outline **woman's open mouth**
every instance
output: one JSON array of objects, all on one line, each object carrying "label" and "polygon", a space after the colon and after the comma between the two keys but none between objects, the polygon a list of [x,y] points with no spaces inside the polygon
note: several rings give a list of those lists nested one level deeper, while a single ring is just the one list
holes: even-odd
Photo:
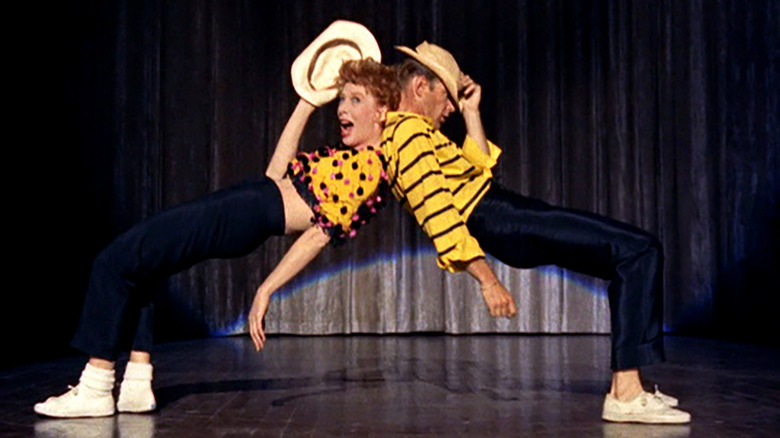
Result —
[{"label": "woman's open mouth", "polygon": [[342,137],[344,137],[348,135],[351,131],[353,127],[354,126],[352,122],[344,120],[343,120],[341,121],[340,122],[340,132]]}]

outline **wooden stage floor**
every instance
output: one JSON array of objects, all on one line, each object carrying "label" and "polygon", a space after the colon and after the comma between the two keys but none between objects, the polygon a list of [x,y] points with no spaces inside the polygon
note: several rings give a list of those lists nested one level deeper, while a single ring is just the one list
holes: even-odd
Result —
[{"label": "wooden stage floor", "polygon": [[[369,437],[780,437],[780,351],[774,348],[687,337],[666,337],[667,362],[643,370],[647,389],[658,383],[662,391],[680,398],[681,408],[692,413],[692,424],[679,426],[654,426],[604,423],[600,418],[603,396],[609,385],[609,337],[596,335],[556,336],[490,335],[458,336],[417,334],[405,336],[272,336],[262,354],[255,353],[247,336],[186,341],[159,345],[153,356],[158,412],[144,415],[121,414],[103,419],[54,420],[37,417],[31,405],[76,383],[84,362],[83,357],[69,357],[0,371],[0,437],[327,437],[336,436]],[[119,376],[125,366],[119,361]]]}]

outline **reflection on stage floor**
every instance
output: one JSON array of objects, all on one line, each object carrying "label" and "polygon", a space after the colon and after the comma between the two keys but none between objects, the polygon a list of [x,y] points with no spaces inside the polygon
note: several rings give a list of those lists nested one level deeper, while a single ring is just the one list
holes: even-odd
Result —
[{"label": "reflection on stage floor", "polygon": [[[609,336],[592,335],[552,336],[496,335],[448,336],[429,333],[399,336],[272,336],[262,353],[256,353],[248,336],[217,338],[160,344],[153,356],[158,411],[152,414],[119,414],[109,418],[60,420],[37,417],[31,405],[76,383],[85,358],[70,357],[1,371],[0,437],[21,436],[50,437],[323,437],[334,436],[379,437],[403,436],[430,437],[780,437],[780,351],[771,348],[695,338],[667,337],[667,362],[642,371],[648,390],[658,383],[662,391],[680,398],[681,408],[693,414],[691,425],[661,426],[604,423],[600,418],[603,397],[609,386]],[[119,376],[125,364],[120,361]]]}]

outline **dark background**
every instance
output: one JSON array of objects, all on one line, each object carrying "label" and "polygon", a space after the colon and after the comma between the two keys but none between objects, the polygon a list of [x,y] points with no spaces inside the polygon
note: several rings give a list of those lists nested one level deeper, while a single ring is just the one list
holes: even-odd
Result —
[{"label": "dark background", "polygon": [[[632,223],[658,234],[665,246],[666,327],[675,333],[777,345],[780,259],[780,101],[780,2],[771,0],[497,1],[196,1],[107,1],[87,0],[26,7],[6,17],[23,24],[8,42],[5,65],[10,99],[6,149],[6,278],[2,302],[3,367],[74,353],[67,346],[77,321],[92,258],[118,233],[152,213],[264,171],[275,141],[297,100],[289,80],[289,67],[297,54],[335,18],[359,21],[374,32],[387,63],[401,60],[391,47],[431,41],[451,50],[462,68],[483,85],[482,113],[487,135],[505,150],[496,172],[499,182],[516,190],[555,203],[602,213]],[[158,325],[161,340],[207,335],[201,320],[222,317],[219,313],[187,314],[166,296],[166,286],[161,284],[163,323]],[[332,111],[319,111],[311,122],[302,144],[321,144],[336,137]],[[285,241],[260,250],[253,262],[272,263],[289,243]],[[205,268],[242,273],[245,260]],[[444,131],[460,139],[463,126],[454,119]],[[368,231],[357,246],[369,245],[374,239]],[[191,300],[209,303],[196,288]],[[253,281],[227,278],[241,284]]]}]

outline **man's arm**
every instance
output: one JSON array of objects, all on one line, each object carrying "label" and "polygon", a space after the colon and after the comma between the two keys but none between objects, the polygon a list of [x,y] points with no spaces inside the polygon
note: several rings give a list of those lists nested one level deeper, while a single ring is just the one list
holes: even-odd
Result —
[{"label": "man's arm", "polygon": [[[518,311],[513,297],[497,278],[493,271],[483,258],[472,260],[465,269],[479,281],[482,294],[492,317],[513,317]],[[460,102],[460,109],[463,116],[468,136],[473,140],[485,155],[491,156],[491,151],[484,130],[479,109],[481,98],[481,87],[469,75],[462,75],[460,79],[460,87],[463,91],[464,98]]]},{"label": "man's arm", "polygon": [[263,327],[263,319],[269,304],[270,296],[297,274],[316,257],[329,241],[330,237],[320,227],[314,226],[307,230],[298,238],[275,268],[258,288],[248,316],[250,334],[257,350],[260,351],[263,347],[266,339]]},{"label": "man's arm", "polygon": [[460,102],[460,107],[467,131],[467,135],[462,147],[461,152],[466,159],[470,161],[473,165],[480,167],[487,171],[493,167],[501,153],[501,149],[487,140],[482,123],[479,107],[481,96],[481,87],[476,83],[467,75],[463,75],[460,79],[461,88],[464,96]]},{"label": "man's arm", "polygon": [[281,180],[284,176],[287,170],[287,166],[292,160],[297,152],[300,138],[310,116],[316,108],[316,107],[301,98],[289,119],[278,141],[273,155],[266,171],[266,176],[274,180]]},{"label": "man's arm", "polygon": [[461,112],[463,116],[468,136],[474,140],[484,154],[490,155],[490,151],[481,118],[479,107],[481,99],[481,86],[474,81],[467,75],[460,76],[460,86],[463,91],[464,96],[459,103]]}]

